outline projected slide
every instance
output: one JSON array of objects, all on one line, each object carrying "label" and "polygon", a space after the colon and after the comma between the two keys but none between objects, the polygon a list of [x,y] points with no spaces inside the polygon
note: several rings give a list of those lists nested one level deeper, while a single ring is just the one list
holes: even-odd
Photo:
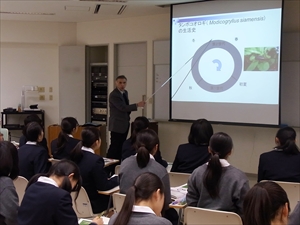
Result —
[{"label": "projected slide", "polygon": [[274,8],[269,9],[199,16],[179,17],[173,17],[172,24],[172,102],[199,102],[222,103],[263,104],[278,105],[279,97],[279,66],[281,22],[281,9]]}]

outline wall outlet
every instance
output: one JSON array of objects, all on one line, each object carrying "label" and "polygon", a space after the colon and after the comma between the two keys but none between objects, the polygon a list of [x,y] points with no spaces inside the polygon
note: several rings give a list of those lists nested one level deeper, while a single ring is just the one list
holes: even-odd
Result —
[{"label": "wall outlet", "polygon": [[39,95],[39,99],[40,101],[44,101],[45,99],[45,95]]},{"label": "wall outlet", "polygon": [[53,87],[49,87],[49,92],[53,92]]},{"label": "wall outlet", "polygon": [[53,100],[53,95],[49,95],[49,99],[50,101]]},{"label": "wall outlet", "polygon": [[38,92],[45,92],[45,87],[38,87]]}]

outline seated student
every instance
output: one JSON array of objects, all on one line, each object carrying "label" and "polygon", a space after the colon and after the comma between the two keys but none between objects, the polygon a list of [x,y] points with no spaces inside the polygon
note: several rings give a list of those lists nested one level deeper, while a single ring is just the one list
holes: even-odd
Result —
[{"label": "seated student", "polygon": [[290,210],[289,205],[289,201],[286,193],[282,187],[276,183],[267,181],[269,182],[262,182],[258,183],[252,187],[246,195],[244,201],[243,205],[244,217],[243,225],[287,225],[289,212]]},{"label": "seated student", "polygon": [[72,134],[74,134],[77,130],[78,125],[78,121],[75,118],[71,117],[67,117],[62,120],[61,125],[61,131],[58,136],[58,138],[54,139],[51,143],[51,151],[54,159],[60,159],[69,158],[70,153],[80,141],[80,140],[73,138]]},{"label": "seated student", "polygon": [[18,153],[16,147],[11,143],[7,141],[1,141],[0,144],[0,224],[13,225],[17,225],[17,216],[19,204],[19,201],[14,184],[13,185],[13,180],[18,177],[19,170],[18,165]]},{"label": "seated student", "polygon": [[132,187],[127,190],[125,200],[121,209],[119,213],[113,215],[109,221],[109,225],[159,225],[171,225],[171,222],[164,218],[160,217],[161,213],[164,203],[164,186],[160,178],[156,174],[146,172],[138,176],[135,181]]},{"label": "seated student", "polygon": [[[122,160],[123,160],[131,156],[136,154],[136,150],[134,145],[136,140],[136,135],[142,130],[148,129],[149,127],[149,121],[146,117],[142,116],[140,116],[136,118],[133,123],[133,131],[129,139],[128,139],[123,143],[122,150]],[[163,166],[166,167],[168,166],[168,163],[164,160],[162,158],[159,148],[154,156],[155,160]]]},{"label": "seated student", "polygon": [[164,193],[165,200],[164,209],[167,209],[164,216],[170,220],[175,224],[177,223],[178,215],[171,209],[169,209],[169,203],[171,203],[170,185],[169,176],[167,170],[162,165],[155,161],[154,156],[158,148],[159,140],[156,132],[150,129],[140,131],[137,135],[136,140],[137,154],[126,159],[121,163],[119,176],[120,184],[120,193],[126,193],[129,188],[133,185],[136,178],[141,174],[146,172],[150,172],[155,174],[161,179],[163,183],[165,188]]},{"label": "seated student", "polygon": [[232,151],[233,145],[231,137],[228,134],[221,132],[215,134],[211,137],[208,149],[211,155],[211,158],[208,163],[204,164],[193,171],[191,176],[188,181],[188,192],[186,198],[188,206],[191,206],[216,210],[228,211],[238,213],[240,216],[242,213],[242,208],[244,197],[249,189],[249,184],[248,179],[244,173],[236,168],[229,164],[227,160]]},{"label": "seated student", "polygon": [[46,149],[42,146],[37,144],[39,142],[43,139],[43,135],[44,135],[42,127],[36,122],[32,122],[26,125],[26,136],[27,140],[26,144],[20,147],[18,151],[19,159],[20,176],[24,177],[28,180],[30,180],[32,176],[38,173],[44,173],[48,172],[49,168],[50,168],[51,164],[48,160],[48,153]]},{"label": "seated student", "polygon": [[288,225],[299,225],[300,223],[300,202],[299,200],[295,208],[289,217]]},{"label": "seated student", "polygon": [[275,139],[276,147],[272,151],[264,153],[260,155],[258,170],[258,183],[262,180],[270,180],[292,182],[300,182],[300,153],[295,141],[296,137],[296,133],[294,129],[290,127],[285,127],[278,130]]},{"label": "seated student", "polygon": [[109,196],[100,194],[99,195],[98,191],[105,191],[113,188],[118,186],[118,178],[116,177],[109,179],[104,169],[104,161],[102,157],[94,153],[95,150],[100,148],[101,142],[99,129],[95,127],[86,127],[81,134],[81,140],[70,154],[70,159],[76,163],[79,167],[83,181],[82,185],[86,190],[88,195],[91,202],[93,213],[99,213],[107,209],[109,200]]},{"label": "seated student", "polygon": [[188,140],[189,143],[179,145],[172,167],[171,172],[191,173],[198,167],[205,163],[210,159],[210,155],[208,151],[209,140],[213,134],[213,129],[210,123],[205,119],[200,119],[193,122],[193,123],[190,129]]},{"label": "seated student", "polygon": [[4,141],[4,137],[2,133],[0,131],[0,141]]},{"label": "seated student", "polygon": [[[61,160],[52,166],[47,174],[44,175],[40,174],[35,175],[28,183],[18,214],[18,224],[21,225],[34,225],[32,224],[55,225],[65,224],[72,225],[78,225],[78,220],[72,206],[72,200],[70,192],[74,191],[77,192],[77,197],[81,187],[81,178],[79,169],[75,163],[67,160]],[[95,224],[102,225],[103,223],[102,219],[96,217],[91,224]]]},{"label": "seated student", "polygon": [[[26,144],[27,140],[26,133],[26,125],[32,122],[37,122],[42,128],[42,121],[39,117],[39,116],[35,114],[30,114],[32,115],[28,115],[24,120],[24,122],[23,135],[20,137],[19,142],[19,147],[20,147]],[[48,153],[48,147],[46,138],[43,135],[43,139],[38,142],[37,144],[43,146],[46,150]]]}]

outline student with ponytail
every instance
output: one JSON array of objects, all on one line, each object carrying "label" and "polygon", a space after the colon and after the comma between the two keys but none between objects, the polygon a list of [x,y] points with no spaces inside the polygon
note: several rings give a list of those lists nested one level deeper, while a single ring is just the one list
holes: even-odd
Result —
[{"label": "student with ponytail", "polygon": [[100,194],[99,195],[98,191],[105,191],[113,188],[118,185],[118,178],[114,177],[110,179],[104,169],[104,161],[102,157],[95,154],[95,150],[100,148],[101,144],[100,134],[100,130],[95,127],[87,127],[82,131],[81,136],[82,141],[79,142],[70,154],[70,159],[76,163],[79,167],[83,183],[82,184],[86,191],[88,195],[91,202],[93,213],[99,213],[107,209],[108,204],[109,200],[109,196]]},{"label": "student with ponytail", "polygon": [[119,213],[113,215],[109,221],[109,225],[153,225],[171,225],[171,222],[164,218],[160,217],[161,213],[164,203],[164,186],[160,178],[156,174],[146,172],[137,177],[132,186],[128,189],[126,193],[126,197],[122,207]]},{"label": "student with ponytail", "polygon": [[211,155],[211,158],[208,163],[204,164],[193,171],[191,176],[188,181],[188,192],[186,197],[188,206],[191,206],[210,209],[234,212],[242,215],[242,210],[243,200],[245,195],[249,189],[249,184],[248,179],[244,173],[236,168],[229,164],[227,160],[232,151],[233,145],[231,137],[225,133],[220,132],[213,135],[210,140],[208,150]]},{"label": "student with ponytail", "polygon": [[169,219],[173,224],[177,224],[178,216],[175,210],[169,209],[169,205],[171,202],[170,185],[169,176],[167,170],[160,164],[156,161],[153,156],[156,152],[158,148],[159,140],[156,132],[150,129],[146,129],[139,132],[136,137],[136,143],[135,143],[137,151],[136,155],[127,158],[121,163],[119,176],[120,184],[120,192],[125,194],[129,188],[133,185],[135,180],[139,175],[143,173],[148,172],[155,174],[161,179],[164,186],[164,196],[165,200],[164,204],[163,215],[164,217]]},{"label": "student with ponytail", "polygon": [[296,131],[291,127],[285,127],[278,130],[275,139],[276,147],[271,151],[264,153],[260,155],[258,170],[258,183],[262,180],[270,180],[292,182],[300,182],[300,169],[299,165],[300,159],[300,154],[299,149],[296,144]]},{"label": "student with ponytail", "polygon": [[80,140],[74,138],[73,135],[77,130],[78,125],[78,121],[75,118],[71,117],[67,117],[62,120],[61,125],[61,131],[58,136],[58,138],[52,141],[51,144],[51,149],[53,156],[53,158],[58,159],[69,158],[70,152],[73,150]]},{"label": "student with ponytail", "polygon": [[[35,224],[54,225],[66,224],[71,225],[78,225],[78,219],[72,207],[72,201],[70,193],[73,191],[77,192],[75,199],[76,200],[81,187],[81,183],[82,183],[79,169],[75,163],[67,160],[62,160],[52,166],[46,175],[38,174],[32,177],[27,186],[18,214],[18,225],[31,225]],[[102,219],[95,218],[91,224],[95,224],[102,225],[103,223]]]},{"label": "student with ponytail", "polygon": [[281,186],[274,182],[266,181],[268,182],[261,182],[254,185],[246,195],[244,201],[244,225],[288,225],[288,217],[290,209],[289,205],[289,201],[286,193]]}]

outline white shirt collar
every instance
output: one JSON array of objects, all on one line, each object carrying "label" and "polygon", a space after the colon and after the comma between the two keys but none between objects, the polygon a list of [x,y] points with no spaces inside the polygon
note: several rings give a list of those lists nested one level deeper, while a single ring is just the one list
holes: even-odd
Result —
[{"label": "white shirt collar", "polygon": [[41,182],[53,185],[57,187],[58,187],[58,184],[52,179],[48,177],[42,176],[41,176],[38,178],[38,182]]},{"label": "white shirt collar", "polygon": [[69,134],[67,135],[72,138],[73,138],[73,135]]},{"label": "white shirt collar", "polygon": [[[155,160],[154,156],[150,154],[148,155],[150,155],[150,159],[154,159]],[[137,152],[136,154],[133,156],[137,156]]]},{"label": "white shirt collar", "polygon": [[89,148],[82,146],[81,150],[82,150],[95,154],[94,150],[91,148]]},{"label": "white shirt collar", "polygon": [[[228,161],[225,159],[219,159],[220,162],[222,167],[228,167],[230,165]],[[208,165],[208,162],[205,164]]]},{"label": "white shirt collar", "polygon": [[147,213],[155,214],[153,210],[149,207],[147,206],[143,206],[133,205],[132,212],[136,212]]},{"label": "white shirt collar", "polygon": [[26,144],[31,145],[37,145],[37,142],[27,141]]}]

